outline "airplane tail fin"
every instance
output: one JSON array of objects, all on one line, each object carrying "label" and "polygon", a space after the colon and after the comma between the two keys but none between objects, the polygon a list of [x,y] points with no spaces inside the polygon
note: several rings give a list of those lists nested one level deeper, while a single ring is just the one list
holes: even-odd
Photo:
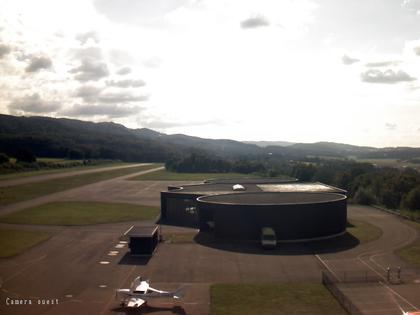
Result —
[{"label": "airplane tail fin", "polygon": [[185,296],[185,292],[186,286],[184,285],[185,286],[180,286],[178,289],[173,292],[173,298],[178,299],[183,298]]}]

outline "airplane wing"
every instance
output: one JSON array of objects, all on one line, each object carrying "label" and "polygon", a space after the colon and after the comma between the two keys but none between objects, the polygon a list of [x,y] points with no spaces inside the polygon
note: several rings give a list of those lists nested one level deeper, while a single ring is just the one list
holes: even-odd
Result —
[{"label": "airplane wing", "polygon": [[149,290],[150,291],[158,293],[169,293],[171,292],[161,290],[155,289],[149,286],[148,288]]},{"label": "airplane wing", "polygon": [[139,307],[145,303],[146,301],[142,299],[133,297],[129,298],[131,299],[128,299],[126,306],[129,307]]},{"label": "airplane wing", "polygon": [[182,286],[177,289],[178,290],[172,291],[166,291],[155,289],[149,286],[148,289],[149,291],[162,297],[169,297],[177,299],[181,298],[184,296],[185,286]]}]

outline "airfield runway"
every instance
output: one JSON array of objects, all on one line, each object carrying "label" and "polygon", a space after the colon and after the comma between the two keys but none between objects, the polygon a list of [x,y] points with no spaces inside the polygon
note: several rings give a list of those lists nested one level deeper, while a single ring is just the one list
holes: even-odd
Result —
[{"label": "airfield runway", "polygon": [[[381,228],[383,235],[377,240],[363,244],[317,252],[305,245],[283,246],[274,251],[262,251],[257,245],[241,244],[208,243],[199,241],[176,244],[162,243],[151,260],[133,259],[127,253],[127,244],[120,240],[120,236],[132,225],[149,224],[153,222],[131,222],[75,227],[39,226],[30,228],[49,230],[53,235],[51,239],[14,258],[0,260],[0,314],[204,314],[210,314],[209,286],[213,283],[224,282],[254,283],[259,282],[307,282],[320,283],[322,270],[327,269],[341,277],[346,270],[362,272],[367,269],[383,277],[387,267],[401,266],[402,270],[410,270],[410,280],[404,284],[384,287],[386,294],[396,303],[383,305],[387,311],[380,314],[397,314],[397,303],[407,310],[417,306],[420,310],[420,273],[413,269],[393,254],[394,250],[404,246],[418,237],[417,232],[397,217],[373,208],[349,205],[349,218],[366,221]],[[136,203],[157,206],[160,202],[159,192],[174,181],[130,181],[126,176],[59,193],[58,197],[49,197],[48,202],[58,200],[83,200]],[[151,279],[153,288],[174,289],[183,283],[188,286],[185,298],[179,301],[165,300],[155,300],[140,311],[134,312],[121,308],[115,297],[115,289],[127,287],[137,274]],[[170,226],[162,226],[162,233],[196,233],[196,230]],[[369,309],[375,301],[374,297],[367,301],[358,303]],[[24,302],[32,305],[10,305],[11,301]],[[382,291],[376,295],[381,297]],[[8,227],[12,225],[1,224]]]}]

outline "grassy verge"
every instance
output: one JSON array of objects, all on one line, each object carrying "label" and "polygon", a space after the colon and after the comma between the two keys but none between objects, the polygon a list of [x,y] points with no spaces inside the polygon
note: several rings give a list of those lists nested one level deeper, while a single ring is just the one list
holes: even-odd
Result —
[{"label": "grassy verge", "polygon": [[5,205],[17,202],[31,199],[45,195],[73,188],[109,179],[157,167],[160,164],[153,164],[151,165],[145,165],[136,167],[132,167],[95,173],[85,174],[50,180],[34,183],[4,187],[0,187],[0,205]]},{"label": "grassy verge", "polygon": [[325,287],[321,284],[300,283],[302,284],[216,284],[211,286],[211,315],[247,315],[262,314],[266,315],[277,314],[289,314],[333,315],[347,314]]},{"label": "grassy verge", "polygon": [[[416,240],[412,243],[396,251],[396,254],[406,261],[414,265],[415,266],[420,268],[420,236],[418,236]],[[420,223],[407,221],[405,222],[419,231],[420,234]]]},{"label": "grassy verge", "polygon": [[191,243],[195,243],[194,239],[197,234],[196,232],[189,232],[184,233],[180,233],[164,234],[163,236],[163,240],[166,242],[176,244]]},{"label": "grassy verge", "polygon": [[180,173],[163,170],[159,171],[134,177],[130,180],[173,180],[182,181],[187,180],[198,181],[202,181],[207,179],[222,178],[236,178],[257,177],[249,174],[231,173]]},{"label": "grassy verge", "polygon": [[159,213],[159,209],[155,207],[126,204],[110,203],[88,202],[58,202],[47,204],[32,208],[24,209],[24,210],[0,217],[0,222],[19,224],[34,224],[57,225],[85,225],[128,221],[141,220],[152,220],[156,218]]},{"label": "grassy verge", "polygon": [[47,233],[43,232],[38,232],[19,230],[4,229],[0,229],[0,258],[4,258],[14,256],[21,253],[30,248],[48,239],[51,235]]},{"label": "grassy verge", "polygon": [[353,220],[349,220],[349,224],[347,228],[347,232],[349,233],[359,240],[360,243],[364,243],[378,239],[381,237],[382,233],[381,229],[369,223],[363,221]]}]

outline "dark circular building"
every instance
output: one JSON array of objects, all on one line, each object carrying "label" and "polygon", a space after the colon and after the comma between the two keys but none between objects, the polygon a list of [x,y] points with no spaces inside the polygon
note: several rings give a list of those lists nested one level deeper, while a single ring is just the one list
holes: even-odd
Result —
[{"label": "dark circular building", "polygon": [[275,231],[277,241],[302,241],[322,239],[334,237],[344,233],[346,229],[347,215],[346,195],[335,193],[282,192],[247,192],[204,196],[197,198],[197,209],[200,230],[212,230],[217,238],[232,240],[260,240],[262,228],[270,228]]}]

